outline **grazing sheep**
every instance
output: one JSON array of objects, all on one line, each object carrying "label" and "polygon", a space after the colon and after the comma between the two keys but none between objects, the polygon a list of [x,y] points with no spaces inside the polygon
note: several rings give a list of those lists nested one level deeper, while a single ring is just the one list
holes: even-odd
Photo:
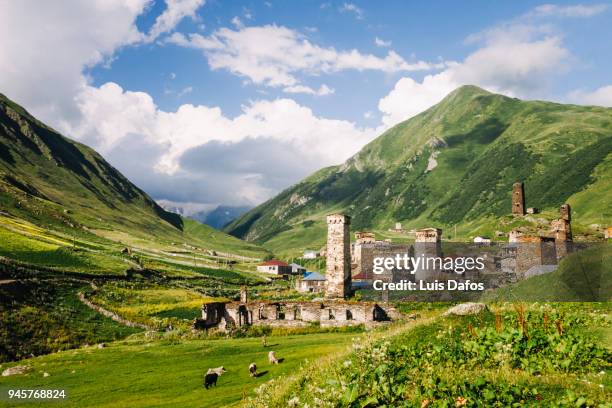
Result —
[{"label": "grazing sheep", "polygon": [[275,353],[274,351],[270,351],[268,354],[269,363],[272,364],[279,364],[279,360],[276,358]]},{"label": "grazing sheep", "polygon": [[227,371],[224,368],[224,366],[219,366],[221,367],[213,368],[209,368],[207,372],[207,374],[215,373],[216,374],[219,376],[220,376]]},{"label": "grazing sheep", "polygon": [[257,377],[257,367],[255,363],[251,363],[249,366],[249,372],[251,377]]},{"label": "grazing sheep", "polygon": [[214,373],[207,373],[204,378],[204,387],[207,389],[212,386],[216,386],[217,380],[219,375],[213,372]]},{"label": "grazing sheep", "polygon": [[207,389],[212,386],[216,386],[217,380],[219,376],[226,372],[226,371],[222,365],[221,367],[213,368],[209,368],[204,378],[204,387]]}]

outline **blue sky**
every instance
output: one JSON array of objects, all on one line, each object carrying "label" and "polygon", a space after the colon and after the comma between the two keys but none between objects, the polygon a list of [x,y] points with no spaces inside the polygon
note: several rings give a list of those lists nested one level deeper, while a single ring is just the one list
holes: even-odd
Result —
[{"label": "blue sky", "polygon": [[[421,59],[426,61],[449,60],[460,61],[479,46],[465,42],[469,36],[520,17],[544,3],[540,2],[419,2],[389,1],[381,8],[379,2],[271,2],[209,1],[197,10],[196,19],[183,19],[176,27],[177,32],[209,35],[224,27],[236,28],[231,20],[238,16],[245,26],[279,25],[301,32],[316,45],[344,50],[354,49],[382,57],[391,49],[406,59]],[[88,71],[96,85],[111,81],[118,83],[125,89],[147,91],[162,110],[175,110],[183,103],[219,105],[228,116],[240,114],[242,104],[251,99],[284,97],[282,90],[244,83],[245,78],[222,70],[211,70],[201,51],[170,45],[151,44],[124,48],[117,52],[110,68],[99,65]],[[564,100],[569,92],[577,88],[593,89],[608,83],[610,79],[608,67],[612,66],[612,52],[604,38],[612,39],[612,14],[608,11],[589,18],[571,18],[553,17],[541,20],[540,24],[553,24],[564,37],[564,43],[579,62],[574,69],[545,94],[538,97]],[[313,88],[328,83],[336,92],[324,98],[307,95],[293,95],[295,100],[310,107],[319,115],[350,120],[365,126],[375,125],[380,116],[377,107],[378,100],[386,95],[403,73],[345,71],[340,73],[321,76],[304,75],[304,82]],[[137,27],[146,33],[166,7],[164,1],[158,1],[137,19]],[[361,10],[361,18],[354,12],[343,10],[345,4],[353,4]],[[412,73],[413,78],[420,80],[431,70]],[[391,44],[388,48],[375,45],[376,38]],[[363,117],[368,111],[374,113],[369,120]],[[572,6],[573,2],[560,2],[554,4]],[[596,6],[604,3],[594,2],[580,4]],[[189,93],[181,94],[185,89],[192,89]]]},{"label": "blue sky", "polygon": [[255,205],[323,166],[341,163],[386,129],[431,106],[457,86],[469,83],[515,97],[612,106],[612,23],[612,6],[605,2],[492,2],[318,1],[120,0],[67,1],[52,5],[33,1],[0,3],[0,54],[0,90],[60,131],[97,149],[114,165],[156,199],[194,211],[221,205]]}]

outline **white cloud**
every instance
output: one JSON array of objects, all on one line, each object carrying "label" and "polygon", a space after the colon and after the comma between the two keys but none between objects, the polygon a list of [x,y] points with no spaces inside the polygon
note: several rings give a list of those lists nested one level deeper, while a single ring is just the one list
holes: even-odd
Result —
[{"label": "white cloud", "polygon": [[545,4],[535,7],[532,11],[528,13],[528,16],[537,17],[562,17],[585,18],[594,16],[602,13],[607,10],[608,5],[604,4],[585,5],[579,4],[575,5],[563,6],[552,4]]},{"label": "white cloud", "polygon": [[391,41],[385,41],[377,37],[376,37],[374,41],[375,45],[379,47],[383,47],[386,48],[391,46]]},{"label": "white cloud", "polygon": [[41,120],[54,123],[78,114],[73,99],[87,81],[82,74],[84,67],[92,66],[103,62],[111,57],[115,50],[125,45],[139,42],[142,38],[134,23],[136,18],[145,8],[149,1],[143,0],[120,1],[116,0],[93,0],[85,2],[71,1],[54,2],[30,0],[0,2],[0,90],[9,97],[24,105]]},{"label": "white cloud", "polygon": [[172,31],[183,18],[189,17],[195,20],[197,9],[201,7],[205,2],[205,0],[165,0],[166,8],[156,19],[145,40],[147,42],[153,41],[162,34]]},{"label": "white cloud", "polygon": [[608,85],[599,88],[591,92],[586,91],[582,90],[578,90],[571,93],[570,92],[569,99],[576,103],[588,105],[595,105],[607,107],[612,107],[612,85]]},{"label": "white cloud", "polygon": [[390,126],[415,115],[425,110],[439,101],[450,92],[461,85],[471,84],[480,86],[491,91],[513,96],[529,97],[542,94],[550,84],[552,79],[566,69],[570,54],[563,46],[560,38],[555,36],[542,36],[539,30],[529,30],[519,26],[513,25],[501,27],[479,34],[479,37],[472,37],[472,41],[477,38],[484,42],[483,46],[466,57],[463,62],[451,64],[442,72],[426,76],[420,83],[409,77],[401,78],[390,93],[379,101],[379,109],[383,114],[383,124]]},{"label": "white cloud", "polygon": [[370,54],[363,54],[356,50],[339,51],[332,47],[322,47],[312,43],[303,35],[296,31],[281,26],[268,25],[253,27],[242,27],[235,31],[227,28],[220,29],[208,37],[195,33],[188,36],[175,33],[166,40],[171,44],[203,50],[211,69],[226,69],[233,73],[247,78],[257,84],[279,87],[288,87],[298,85],[300,81],[296,77],[299,73],[313,75],[336,72],[344,70],[375,70],[389,73],[428,70],[444,67],[443,63],[432,64],[422,61],[408,62],[392,50],[383,58]]},{"label": "white cloud", "polygon": [[[377,129],[360,129],[351,122],[318,117],[309,109],[290,99],[260,100],[244,106],[241,114],[233,118],[225,116],[219,107],[186,104],[171,112],[160,110],[147,93],[126,91],[115,83],[107,83],[99,87],[88,86],[77,98],[81,120],[61,129],[96,148],[114,163],[121,163],[131,177],[161,198],[172,200],[194,201],[194,197],[172,196],[172,189],[165,184],[185,182],[201,200],[213,193],[220,201],[235,204],[254,204],[268,198],[287,185],[324,166],[341,163],[377,134]],[[213,175],[210,168],[198,175],[182,166],[182,156],[195,149],[203,154],[219,144],[226,146],[225,150],[236,156],[243,153],[245,162],[241,165],[227,163],[227,169],[219,164],[218,173],[228,172],[227,176]],[[277,168],[247,164],[252,162],[267,163],[265,156],[252,157],[248,151],[238,153],[239,147],[255,147],[264,154],[266,146],[277,154],[291,154],[290,160],[301,162],[279,176]],[[125,157],[126,153],[148,156],[148,168],[138,168]],[[227,189],[220,185],[212,186],[223,177],[231,177],[232,189]],[[216,192],[202,191],[207,187],[218,188]],[[283,158],[274,156],[277,161]]]},{"label": "white cloud", "polygon": [[191,86],[187,86],[177,93],[177,97],[179,97],[179,98],[185,95],[189,94],[193,92],[193,87]]},{"label": "white cloud", "polygon": [[334,89],[327,86],[328,85],[323,84],[316,90],[310,87],[302,85],[296,85],[284,88],[282,92],[289,93],[296,93],[294,94],[300,93],[313,95],[318,96],[324,96],[333,94],[335,91]]},{"label": "white cloud", "polygon": [[361,20],[364,18],[364,14],[363,10],[353,3],[343,3],[343,4],[339,9],[340,12],[345,12],[354,14],[357,19]]},{"label": "white cloud", "polygon": [[231,21],[232,25],[239,29],[243,27],[244,27],[244,25],[241,20],[238,16],[234,16]]}]

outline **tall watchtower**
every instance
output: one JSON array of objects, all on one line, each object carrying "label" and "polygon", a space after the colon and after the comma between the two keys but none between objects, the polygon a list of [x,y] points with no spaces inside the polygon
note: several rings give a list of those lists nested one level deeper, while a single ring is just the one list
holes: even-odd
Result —
[{"label": "tall watchtower", "polygon": [[512,214],[516,216],[521,216],[525,215],[525,203],[524,190],[524,186],[522,182],[518,182],[513,184],[512,197]]},{"label": "tall watchtower", "polygon": [[566,221],[571,222],[571,208],[569,204],[566,203],[560,206],[560,218]]},{"label": "tall watchtower", "polygon": [[327,216],[328,231],[327,240],[326,288],[325,297],[329,299],[343,299],[349,296],[351,292],[351,275],[350,234],[350,217],[343,214],[333,214]]}]

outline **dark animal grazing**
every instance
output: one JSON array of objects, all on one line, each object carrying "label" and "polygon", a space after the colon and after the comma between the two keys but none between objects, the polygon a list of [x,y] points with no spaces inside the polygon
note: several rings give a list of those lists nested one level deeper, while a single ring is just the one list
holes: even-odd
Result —
[{"label": "dark animal grazing", "polygon": [[251,363],[249,366],[249,372],[251,377],[257,377],[257,367],[255,363]]},{"label": "dark animal grazing", "polygon": [[209,369],[205,375],[204,380],[204,387],[207,389],[212,386],[216,386],[217,380],[219,376],[226,372],[226,371],[223,366],[215,368]]},{"label": "dark animal grazing", "polygon": [[204,387],[207,389],[212,386],[216,386],[218,375],[218,374],[213,372],[211,373],[207,373],[204,378]]}]

